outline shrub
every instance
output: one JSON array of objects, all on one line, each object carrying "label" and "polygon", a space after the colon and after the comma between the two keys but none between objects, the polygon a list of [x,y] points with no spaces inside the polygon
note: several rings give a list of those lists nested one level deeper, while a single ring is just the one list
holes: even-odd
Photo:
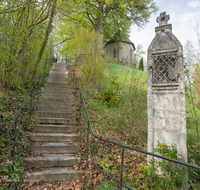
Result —
[{"label": "shrub", "polygon": [[98,98],[103,99],[101,100],[105,101],[106,105],[109,107],[115,105],[118,101],[119,103],[120,95],[121,86],[120,88],[120,82],[117,82],[117,77],[113,75],[111,75],[110,79],[111,83],[109,88],[105,90],[104,89],[101,93],[97,93],[94,95]]},{"label": "shrub", "polygon": [[[187,175],[187,169],[184,167],[175,163],[164,160],[156,159],[152,159],[149,163],[144,166],[139,166],[139,168],[143,171],[145,180],[143,187],[147,186],[154,189],[176,189],[179,187],[183,188],[184,187],[189,188],[190,184],[189,186]],[[160,143],[158,142],[157,148],[152,151],[158,153],[163,156],[174,159],[179,160],[181,160],[181,156],[178,152],[176,144],[168,145],[164,143]]]}]

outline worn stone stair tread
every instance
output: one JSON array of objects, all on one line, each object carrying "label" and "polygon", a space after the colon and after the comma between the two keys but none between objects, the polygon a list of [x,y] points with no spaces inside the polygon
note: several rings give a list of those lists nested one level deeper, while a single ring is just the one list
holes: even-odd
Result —
[{"label": "worn stone stair tread", "polygon": [[40,145],[30,145],[28,148],[28,150],[39,153],[48,154],[56,154],[60,153],[71,154],[78,152],[80,150],[80,146],[78,145],[70,144],[66,143],[62,143],[58,142],[59,143],[55,143],[47,142],[49,143],[44,143]]},{"label": "worn stone stair tread", "polygon": [[58,94],[58,91],[60,95],[60,92],[62,92],[62,94],[70,94],[75,92],[75,90],[73,89],[59,89],[59,92],[58,90],[52,87],[53,88],[46,88],[44,89],[42,94]]},{"label": "worn stone stair tread", "polygon": [[82,177],[83,173],[83,171],[73,170],[67,167],[62,168],[56,167],[57,168],[52,168],[44,170],[39,172],[25,173],[25,176],[26,174],[28,180],[44,180],[44,182],[53,181],[69,181],[78,179]]},{"label": "worn stone stair tread", "polygon": [[37,117],[49,117],[62,118],[66,118],[74,116],[75,114],[71,112],[60,112],[56,111],[58,112],[48,111],[36,111],[35,114]]},{"label": "worn stone stair tread", "polygon": [[54,118],[42,117],[36,117],[36,121],[39,123],[43,123],[48,124],[46,123],[53,124],[75,124],[73,125],[77,124],[76,120],[74,119],[59,118]]},{"label": "worn stone stair tread", "polygon": [[55,142],[58,141],[56,142],[63,141],[71,142],[80,141],[82,138],[83,137],[77,134],[73,134],[57,133],[33,133],[35,134],[31,134],[27,135],[29,136],[31,141],[35,141],[42,142],[46,141],[50,142],[51,141]]},{"label": "worn stone stair tread", "polygon": [[[59,113],[57,114],[61,113],[62,115],[63,112],[51,111],[37,111],[34,113]],[[68,111],[69,112],[64,112],[66,113],[72,113]]]},{"label": "worn stone stair tread", "polygon": [[43,98],[51,98],[62,99],[74,97],[70,94],[71,95],[63,94],[54,94],[48,93],[44,93],[40,96]]},{"label": "worn stone stair tread", "polygon": [[78,134],[73,134],[78,131],[77,121],[72,117],[76,114],[73,112],[77,109],[74,106],[74,95],[75,89],[71,87],[68,83],[68,73],[66,70],[66,65],[62,64],[55,63],[52,68],[49,75],[47,83],[42,90],[42,94],[40,98],[40,101],[37,106],[37,111],[35,112],[36,120],[36,124],[32,125],[34,133],[28,134],[29,138],[32,142],[27,149],[32,152],[41,154],[40,156],[27,158],[25,159],[25,163],[30,167],[34,167],[34,172],[27,172],[25,173],[27,181],[39,181],[44,180],[44,182],[55,181],[66,181],[75,180],[81,178],[83,174],[83,171],[74,170],[74,166],[76,166],[80,160],[80,158],[73,155],[80,150],[80,146],[78,143],[74,143],[84,138]]},{"label": "worn stone stair tread", "polygon": [[44,125],[32,125],[34,131],[39,132],[48,132],[63,133],[72,132],[76,132],[78,129],[78,127],[76,126],[58,125],[48,125],[42,124]]},{"label": "worn stone stair tread", "polygon": [[49,106],[38,106],[36,107],[37,111],[48,111],[52,112],[50,111],[63,112],[71,112],[75,111],[76,108],[71,106],[64,106],[66,107],[62,106],[64,107]]},{"label": "worn stone stair tread", "polygon": [[67,82],[62,84],[56,83],[49,83],[45,84],[44,88],[45,87],[46,88],[50,87],[51,88],[64,88],[70,90],[72,89],[71,86],[68,85]]},{"label": "worn stone stair tread", "polygon": [[56,81],[58,82],[52,81],[48,81],[47,85],[46,83],[45,86],[65,86],[69,89],[75,89],[69,85],[66,81],[61,81],[63,80],[59,81]]},{"label": "worn stone stair tread", "polygon": [[72,167],[77,164],[80,160],[80,158],[79,157],[71,156],[67,154],[58,155],[60,154],[51,155],[47,154],[49,155],[45,155],[38,157],[30,157],[25,159],[25,163],[30,167],[60,167],[65,166]]},{"label": "worn stone stair tread", "polygon": [[[58,94],[58,89],[56,89],[56,88],[52,86],[53,87],[44,88],[44,92],[48,92],[52,93],[57,92]],[[65,93],[74,92],[73,88],[72,90],[70,89],[69,89],[65,88],[67,89],[61,88],[59,88],[59,90],[60,92]]]},{"label": "worn stone stair tread", "polygon": [[42,100],[47,101],[60,102],[65,102],[71,100],[73,100],[73,96],[72,95],[70,96],[66,96],[65,98],[51,97],[42,97],[41,96],[40,101],[44,101]]},{"label": "worn stone stair tread", "polygon": [[38,106],[42,106],[53,107],[51,106],[56,107],[70,107],[74,105],[74,103],[72,102],[63,102],[65,103],[61,102],[48,102],[42,101],[44,102],[40,102],[38,105]]}]

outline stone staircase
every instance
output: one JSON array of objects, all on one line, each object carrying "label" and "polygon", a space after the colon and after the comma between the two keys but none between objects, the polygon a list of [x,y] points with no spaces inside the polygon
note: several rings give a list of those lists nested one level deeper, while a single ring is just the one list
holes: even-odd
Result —
[{"label": "stone staircase", "polygon": [[39,153],[40,156],[35,156],[24,159],[26,163],[29,167],[33,167],[34,172],[26,172],[27,180],[44,180],[45,182],[52,181],[62,181],[75,180],[82,177],[83,171],[73,170],[74,166],[78,164],[80,158],[73,155],[79,151],[80,147],[77,142],[81,140],[82,137],[76,133],[78,129],[76,120],[74,118],[73,96],[72,94],[74,90],[70,88],[67,84],[67,77],[66,66],[62,64],[55,63],[50,73],[48,80],[48,84],[46,84],[43,92],[41,96],[40,102],[35,113],[36,117],[37,124],[33,125],[33,133],[29,134],[29,140],[31,141],[31,145],[28,148],[28,150],[35,153]]}]

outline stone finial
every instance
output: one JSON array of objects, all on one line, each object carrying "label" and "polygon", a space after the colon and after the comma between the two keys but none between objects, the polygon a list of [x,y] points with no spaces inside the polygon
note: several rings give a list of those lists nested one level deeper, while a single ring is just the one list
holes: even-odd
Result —
[{"label": "stone finial", "polygon": [[158,22],[160,26],[168,24],[169,23],[167,23],[170,18],[170,16],[165,14],[167,13],[166,12],[162,12],[162,14],[161,12],[159,17],[157,17],[156,21]]}]

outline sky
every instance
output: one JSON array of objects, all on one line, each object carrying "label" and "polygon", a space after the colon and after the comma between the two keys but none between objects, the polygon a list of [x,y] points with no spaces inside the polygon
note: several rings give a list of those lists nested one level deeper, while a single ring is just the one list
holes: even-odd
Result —
[{"label": "sky", "polygon": [[167,11],[165,13],[170,15],[170,19],[167,24],[172,24],[172,31],[175,36],[176,36],[183,46],[183,48],[186,41],[187,40],[191,40],[196,48],[197,44],[197,34],[196,34],[194,29],[197,18],[198,19],[200,24],[200,0],[154,0],[159,8],[159,9],[156,13],[156,14],[151,15],[149,22],[143,29],[139,30],[137,26],[132,26],[131,28],[130,39],[135,45],[136,48],[138,44],[142,45],[144,50],[147,51],[148,47],[153,39],[155,35],[155,28],[159,25],[156,21],[157,16],[159,16],[161,12]]}]

